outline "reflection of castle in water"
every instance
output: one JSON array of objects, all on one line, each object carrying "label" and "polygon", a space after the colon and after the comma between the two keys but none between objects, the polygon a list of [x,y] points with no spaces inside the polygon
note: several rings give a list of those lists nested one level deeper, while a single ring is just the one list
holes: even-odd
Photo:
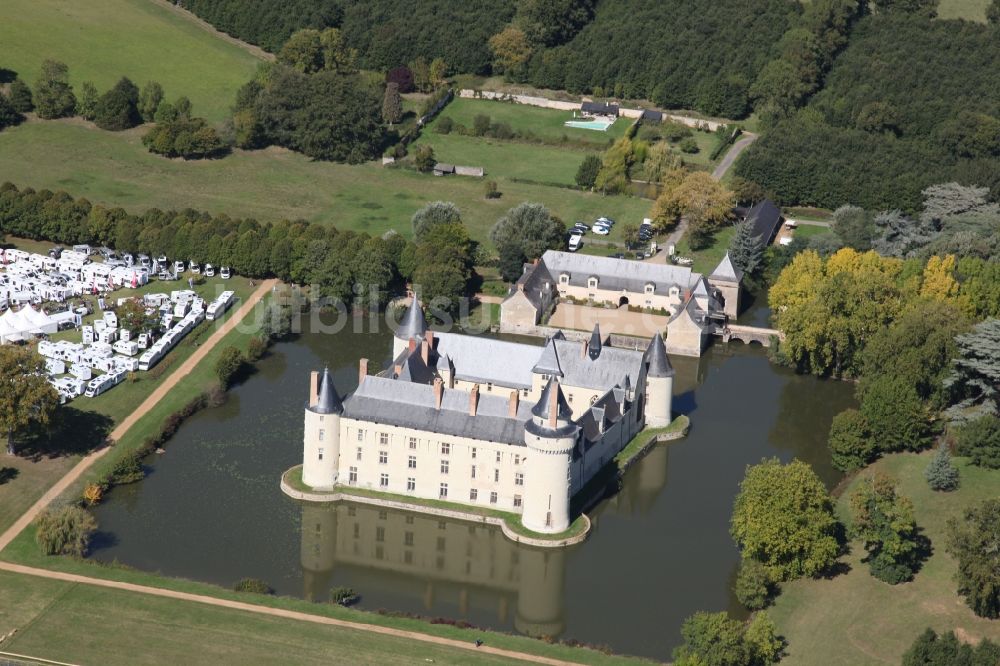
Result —
[{"label": "reflection of castle in water", "polygon": [[521,546],[506,538],[494,527],[454,521],[443,521],[428,515],[381,509],[373,506],[342,503],[327,505],[303,503],[301,555],[306,599],[325,602],[330,592],[332,575],[336,567],[347,566],[375,570],[380,574],[393,574],[424,582],[423,603],[425,613],[433,613],[438,591],[455,597],[461,614],[467,614],[470,594],[481,598],[483,592],[495,599],[497,621],[505,625],[512,611],[515,629],[530,636],[558,636],[563,630],[565,549],[540,549]]}]

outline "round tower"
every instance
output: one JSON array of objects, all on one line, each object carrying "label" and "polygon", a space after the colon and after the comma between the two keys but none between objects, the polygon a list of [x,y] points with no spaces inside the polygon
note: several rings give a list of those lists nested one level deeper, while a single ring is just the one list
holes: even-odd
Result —
[{"label": "round tower", "polygon": [[645,395],[645,417],[646,425],[650,427],[664,427],[670,424],[672,420],[672,395],[674,371],[666,354],[664,341],[658,331],[646,351],[646,361],[647,365]]},{"label": "round tower", "polygon": [[340,447],[340,423],[343,405],[336,391],[332,377],[327,367],[321,376],[316,371],[311,374],[310,398],[305,408],[304,444],[302,478],[304,484],[313,488],[332,489],[337,482]]},{"label": "round tower", "polygon": [[422,308],[415,295],[399,323],[394,335],[393,348],[393,357],[394,361],[407,347],[411,338],[422,340],[428,328]]},{"label": "round tower", "polygon": [[559,383],[554,379],[550,379],[532,410],[532,417],[525,425],[525,442],[529,450],[530,465],[526,476],[523,501],[522,524],[528,529],[543,533],[556,533],[566,530],[570,523],[571,471],[572,454],[580,428],[571,421],[572,411],[562,393]]}]

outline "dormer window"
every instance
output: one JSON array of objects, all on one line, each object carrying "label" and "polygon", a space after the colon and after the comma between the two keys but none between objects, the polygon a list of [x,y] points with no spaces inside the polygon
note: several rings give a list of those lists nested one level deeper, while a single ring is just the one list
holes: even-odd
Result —
[{"label": "dormer window", "polygon": [[594,276],[592,276],[588,278],[588,287],[592,289],[597,287],[598,282],[598,278]]},{"label": "dormer window", "polygon": [[569,275],[565,273],[564,273],[559,276],[559,280],[560,284],[564,285],[568,285],[569,281]]},{"label": "dormer window", "polygon": [[653,283],[647,283],[645,286],[645,292],[646,294],[650,294],[654,293],[655,287]]},{"label": "dormer window", "polygon": [[670,296],[673,297],[677,297],[679,294],[679,288],[675,285],[670,287],[669,292]]}]

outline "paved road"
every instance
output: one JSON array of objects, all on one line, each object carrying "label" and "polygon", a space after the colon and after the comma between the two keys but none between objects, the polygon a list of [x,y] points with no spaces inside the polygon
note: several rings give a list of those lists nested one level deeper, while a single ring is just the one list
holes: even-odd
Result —
[{"label": "paved road", "polygon": [[[110,440],[119,441],[131,427],[151,409],[184,377],[189,374],[214,347],[250,313],[253,308],[276,283],[276,280],[267,280],[261,284],[233,315],[221,326],[180,366],[131,414],[116,427],[110,435]],[[86,456],[55,484],[9,528],[0,537],[0,551],[6,548],[15,537],[22,531],[54,500],[58,497],[96,462],[109,451],[111,447],[103,447]]]},{"label": "paved road", "polygon": [[733,145],[713,171],[711,176],[717,180],[721,180],[728,170],[743,151],[757,139],[757,135],[748,132],[744,132],[743,136]]}]

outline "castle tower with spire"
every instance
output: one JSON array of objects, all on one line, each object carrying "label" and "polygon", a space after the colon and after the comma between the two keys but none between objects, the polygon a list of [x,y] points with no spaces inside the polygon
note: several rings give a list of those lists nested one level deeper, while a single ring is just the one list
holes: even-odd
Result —
[{"label": "castle tower with spire", "polygon": [[542,533],[557,533],[568,529],[570,522],[571,475],[570,465],[580,429],[572,420],[572,412],[555,377],[550,377],[539,400],[531,410],[532,418],[525,423],[524,432],[531,472],[526,478],[522,520],[523,525],[531,530]]},{"label": "castle tower with spire", "polygon": [[666,353],[664,340],[658,331],[647,348],[645,358],[646,366],[646,375],[645,418],[647,426],[656,428],[668,426],[672,420],[672,400],[674,369],[671,365]]},{"label": "castle tower with spire", "polygon": [[310,397],[305,409],[304,450],[303,456],[302,479],[303,483],[317,489],[332,489],[337,482],[340,451],[340,422],[344,407],[335,387],[328,367],[322,374],[312,371],[310,382]]},{"label": "castle tower with spire", "polygon": [[394,335],[393,350],[393,359],[397,358],[408,346],[410,339],[415,339],[419,342],[423,340],[428,328],[423,310],[415,295],[404,314]]}]

